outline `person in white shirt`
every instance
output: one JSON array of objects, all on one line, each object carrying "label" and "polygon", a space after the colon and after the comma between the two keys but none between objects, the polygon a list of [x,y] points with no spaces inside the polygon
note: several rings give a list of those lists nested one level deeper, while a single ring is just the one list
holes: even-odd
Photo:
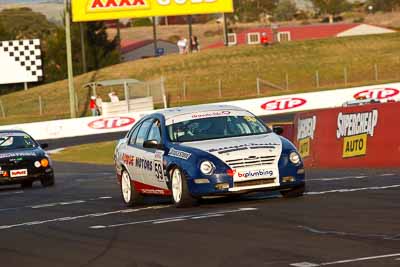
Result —
[{"label": "person in white shirt", "polygon": [[177,44],[179,51],[180,54],[184,54],[187,53],[187,46],[188,42],[186,38],[182,37],[181,36],[180,40],[178,40]]},{"label": "person in white shirt", "polygon": [[114,91],[112,92],[111,92],[107,95],[110,97],[110,101],[113,103],[119,102],[119,98]]}]

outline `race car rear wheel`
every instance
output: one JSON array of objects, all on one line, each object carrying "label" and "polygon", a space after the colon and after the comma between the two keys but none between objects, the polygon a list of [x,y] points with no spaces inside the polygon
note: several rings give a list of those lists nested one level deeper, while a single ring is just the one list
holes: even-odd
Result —
[{"label": "race car rear wheel", "polygon": [[54,181],[54,176],[51,177],[41,178],[41,185],[44,187],[48,187],[53,186],[55,182]]},{"label": "race car rear wheel", "polygon": [[286,191],[281,191],[282,196],[285,198],[294,198],[303,196],[303,195],[305,191],[305,185],[303,185]]},{"label": "race car rear wheel", "polygon": [[33,184],[33,181],[25,181],[21,183],[21,187],[24,188],[32,188]]},{"label": "race car rear wheel", "polygon": [[135,190],[134,184],[131,180],[129,173],[127,171],[123,171],[122,173],[121,182],[121,191],[122,199],[127,206],[129,207],[142,202],[143,201],[143,197],[140,193]]},{"label": "race car rear wheel", "polygon": [[176,207],[180,208],[193,206],[197,204],[197,200],[191,196],[191,195],[188,188],[186,176],[184,174],[179,168],[176,168],[172,171],[171,180],[172,198],[174,203]]}]

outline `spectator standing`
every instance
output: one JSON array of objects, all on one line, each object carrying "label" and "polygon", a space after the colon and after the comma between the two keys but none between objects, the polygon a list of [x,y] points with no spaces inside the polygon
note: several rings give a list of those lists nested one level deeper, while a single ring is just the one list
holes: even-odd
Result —
[{"label": "spectator standing", "polygon": [[110,101],[113,103],[115,103],[119,102],[119,98],[114,91],[111,92],[107,95],[110,97]]},{"label": "spectator standing", "polygon": [[95,96],[91,96],[89,105],[92,115],[92,116],[96,116],[97,115],[96,106],[96,98]]},{"label": "spectator standing", "polygon": [[191,39],[191,46],[192,52],[199,52],[200,48],[200,46],[197,36],[192,36]]},{"label": "spectator standing", "polygon": [[268,46],[268,39],[266,31],[265,33],[264,31],[261,35],[261,44],[264,46]]},{"label": "spectator standing", "polygon": [[102,113],[102,100],[100,96],[97,96],[95,102],[96,107],[97,115],[101,115]]},{"label": "spectator standing", "polygon": [[187,47],[188,43],[186,38],[182,37],[180,37],[180,38],[177,43],[177,44],[179,51],[180,54],[186,54],[187,52]]}]

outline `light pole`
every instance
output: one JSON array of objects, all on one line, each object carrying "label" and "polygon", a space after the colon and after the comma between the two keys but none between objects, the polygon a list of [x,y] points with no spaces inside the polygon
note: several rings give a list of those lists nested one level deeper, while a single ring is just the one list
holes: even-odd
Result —
[{"label": "light pole", "polygon": [[68,0],[64,0],[65,12],[65,28],[67,57],[68,79],[69,94],[70,106],[70,112],[71,118],[76,118],[75,97],[75,90],[73,80],[73,69],[72,60],[71,35],[71,31],[70,10]]}]

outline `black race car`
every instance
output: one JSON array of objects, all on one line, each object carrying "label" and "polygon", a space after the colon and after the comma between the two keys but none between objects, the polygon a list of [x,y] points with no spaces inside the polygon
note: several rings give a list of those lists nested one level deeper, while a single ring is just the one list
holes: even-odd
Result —
[{"label": "black race car", "polygon": [[33,181],[41,181],[42,186],[46,187],[54,185],[54,173],[51,160],[47,154],[43,149],[47,147],[46,143],[41,145],[34,140],[31,136],[23,131],[15,130],[8,131],[0,131],[0,185],[21,184],[22,188],[32,187]]}]

